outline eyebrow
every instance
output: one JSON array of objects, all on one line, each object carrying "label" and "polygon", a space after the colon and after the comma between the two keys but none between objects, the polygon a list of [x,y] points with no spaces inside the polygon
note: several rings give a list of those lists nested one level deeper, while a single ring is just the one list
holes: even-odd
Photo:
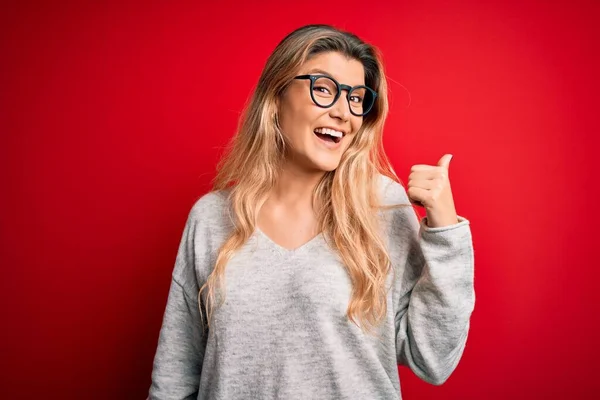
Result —
[{"label": "eyebrow", "polygon": [[[312,68],[306,73],[308,74],[317,73],[326,75],[333,78],[333,75],[330,73],[324,70],[317,68]],[[353,86],[360,86],[365,84],[358,84],[356,85],[350,85]],[[335,78],[334,78],[334,79],[338,80]]]},{"label": "eyebrow", "polygon": [[328,72],[324,70],[317,68],[313,68],[308,71],[308,74],[314,73],[314,72],[330,76],[332,77],[332,75]]}]

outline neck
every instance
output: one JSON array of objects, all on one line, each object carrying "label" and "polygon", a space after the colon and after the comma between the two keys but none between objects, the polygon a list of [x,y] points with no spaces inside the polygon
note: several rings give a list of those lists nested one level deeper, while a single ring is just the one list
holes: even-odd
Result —
[{"label": "neck", "polygon": [[308,207],[312,210],[313,193],[314,189],[325,174],[323,171],[310,171],[301,169],[288,164],[280,173],[278,181],[270,194],[268,202],[282,205],[292,208],[304,208]]}]

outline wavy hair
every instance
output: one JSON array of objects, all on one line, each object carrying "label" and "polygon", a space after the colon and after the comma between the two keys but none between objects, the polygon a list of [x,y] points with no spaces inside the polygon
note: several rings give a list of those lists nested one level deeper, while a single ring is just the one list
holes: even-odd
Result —
[{"label": "wavy hair", "polygon": [[233,138],[225,154],[218,164],[213,190],[228,190],[234,228],[218,252],[214,269],[199,292],[199,305],[202,292],[206,291],[206,312],[209,326],[218,288],[223,288],[224,272],[228,261],[236,251],[242,247],[255,231],[258,213],[278,179],[286,157],[286,142],[277,121],[277,100],[284,92],[301,66],[314,55],[326,52],[337,52],[362,63],[365,73],[365,84],[378,92],[374,107],[363,119],[362,126],[341,158],[340,164],[334,171],[326,172],[314,189],[313,200],[320,232],[330,239],[328,244],[339,253],[352,283],[352,294],[347,310],[347,317],[364,331],[369,331],[383,319],[387,310],[385,281],[391,265],[380,230],[376,210],[379,206],[377,175],[382,174],[399,181],[384,151],[382,143],[383,126],[388,112],[387,85],[380,53],[375,47],[364,42],[355,35],[327,25],[308,25],[293,31],[278,44],[266,62],[256,88],[240,119],[237,133]]}]

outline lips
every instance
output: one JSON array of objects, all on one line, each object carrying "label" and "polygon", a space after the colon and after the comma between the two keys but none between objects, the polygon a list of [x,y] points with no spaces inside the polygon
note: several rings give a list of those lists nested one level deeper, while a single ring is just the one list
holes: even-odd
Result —
[{"label": "lips", "polygon": [[322,140],[335,143],[339,143],[344,136],[346,136],[344,132],[339,130],[327,127],[319,127],[314,130],[315,135],[316,135]]}]

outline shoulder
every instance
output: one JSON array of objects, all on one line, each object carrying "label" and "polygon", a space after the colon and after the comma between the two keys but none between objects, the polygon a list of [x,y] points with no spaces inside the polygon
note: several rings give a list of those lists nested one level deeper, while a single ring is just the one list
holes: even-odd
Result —
[{"label": "shoulder", "polygon": [[397,180],[382,174],[378,174],[378,187],[381,205],[383,206],[402,205],[411,205],[407,195],[406,190],[402,184]]},{"label": "shoulder", "polygon": [[208,225],[215,224],[221,224],[224,222],[223,218],[229,218],[229,191],[219,190],[217,191],[211,191],[198,198],[193,204],[189,213],[188,220],[192,222],[201,222]]},{"label": "shoulder", "polygon": [[198,198],[193,204],[188,214],[173,274],[175,279],[182,285],[190,296],[197,291],[211,272],[219,249],[230,232],[232,226],[230,217],[229,208],[228,192],[222,191],[211,191]]},{"label": "shoulder", "polygon": [[194,231],[193,235],[197,243],[209,248],[213,251],[219,248],[231,231],[233,227],[232,211],[230,205],[229,195],[230,191],[220,190],[209,192],[197,199],[190,210],[187,223]]},{"label": "shoulder", "polygon": [[398,244],[407,242],[409,238],[414,237],[419,229],[419,217],[413,205],[409,200],[406,190],[402,183],[396,179],[380,174],[378,178],[378,183],[380,199],[379,208],[379,214],[384,224],[384,231],[392,241]]}]

